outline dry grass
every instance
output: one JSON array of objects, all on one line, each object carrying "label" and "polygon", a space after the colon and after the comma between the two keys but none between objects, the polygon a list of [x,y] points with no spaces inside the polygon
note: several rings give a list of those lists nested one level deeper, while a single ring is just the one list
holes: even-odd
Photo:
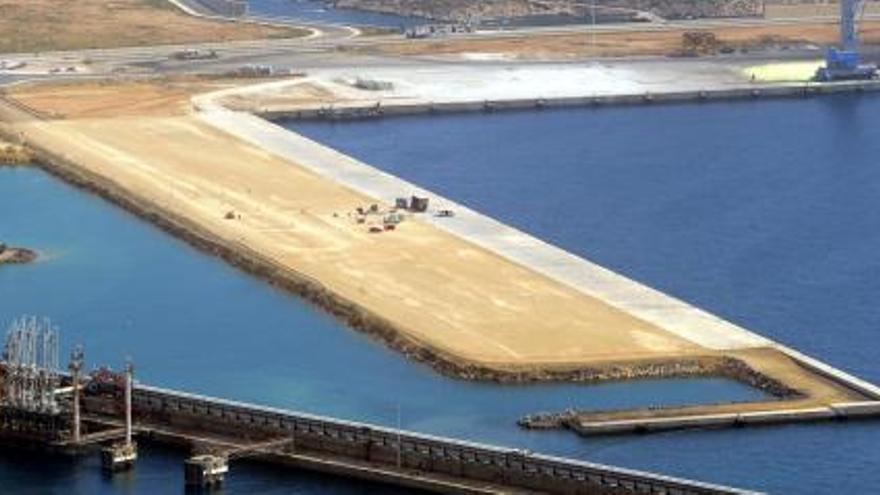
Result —
[{"label": "dry grass", "polygon": [[[595,46],[589,34],[552,34],[533,36],[503,36],[480,38],[452,38],[432,40],[411,40],[388,43],[369,48],[388,54],[424,56],[428,55],[474,53],[497,53],[520,58],[558,58],[592,56],[607,57],[649,55],[675,55],[681,52],[683,30],[668,31],[642,31],[599,33],[595,36]],[[838,38],[838,26],[831,24],[800,24],[787,26],[759,26],[718,28],[711,30],[723,44],[739,47],[755,47],[771,43],[788,43],[801,42],[824,44],[836,42]],[[861,24],[862,39],[867,43],[880,43],[880,22],[872,21]]]},{"label": "dry grass", "polygon": [[302,36],[308,32],[300,29],[261,26],[251,24],[203,20],[186,15],[164,0],[0,0],[0,52],[33,52],[148,45],[290,37]]},{"label": "dry grass", "polygon": [[[783,19],[803,17],[828,16],[835,16],[839,15],[839,5],[836,1],[835,3],[811,3],[789,4],[765,4],[765,17],[771,19]],[[870,14],[880,13],[880,3],[874,2],[866,2],[864,5],[864,12]]]}]

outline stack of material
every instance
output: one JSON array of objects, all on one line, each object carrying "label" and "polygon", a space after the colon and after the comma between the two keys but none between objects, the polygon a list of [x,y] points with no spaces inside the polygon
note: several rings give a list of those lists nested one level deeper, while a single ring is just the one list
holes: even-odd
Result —
[{"label": "stack of material", "polygon": [[684,54],[689,56],[708,55],[717,53],[719,46],[719,42],[714,33],[706,31],[689,31],[682,34],[682,49]]}]

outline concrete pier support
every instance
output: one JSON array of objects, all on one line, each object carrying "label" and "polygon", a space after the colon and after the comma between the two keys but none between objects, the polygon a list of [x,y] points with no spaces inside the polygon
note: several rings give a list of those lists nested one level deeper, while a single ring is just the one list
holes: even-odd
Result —
[{"label": "concrete pier support", "polygon": [[132,443],[119,443],[102,449],[101,454],[102,469],[106,472],[111,473],[128,470],[133,467],[137,457],[137,451],[136,444]]},{"label": "concrete pier support", "polygon": [[192,456],[184,462],[185,483],[187,487],[198,488],[209,488],[216,487],[222,484],[229,469],[227,459],[219,456],[203,454]]},{"label": "concrete pier support", "polygon": [[71,353],[71,358],[69,368],[72,374],[72,421],[71,428],[72,442],[76,445],[81,444],[81,421],[80,398],[80,387],[81,377],[80,375],[83,363],[84,355],[81,347],[75,347]]},{"label": "concrete pier support", "polygon": [[132,398],[133,376],[133,366],[130,361],[125,366],[124,381],[125,436],[124,441],[102,449],[102,468],[109,473],[126,470],[132,468],[137,458],[137,445],[133,442],[132,435],[133,430],[132,419]]}]

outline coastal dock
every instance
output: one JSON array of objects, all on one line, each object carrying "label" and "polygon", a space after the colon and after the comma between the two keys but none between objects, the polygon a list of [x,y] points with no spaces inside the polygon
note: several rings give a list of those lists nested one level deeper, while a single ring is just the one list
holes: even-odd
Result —
[{"label": "coastal dock", "polygon": [[[464,379],[515,382],[567,381],[593,383],[609,380],[714,376],[737,380],[767,393],[767,397],[754,402],[725,404],[733,414],[764,412],[780,421],[816,421],[816,409],[841,411],[857,410],[864,416],[879,415],[880,391],[874,385],[530,235],[426,189],[393,176],[246,111],[227,109],[224,98],[283,94],[287,87],[310,82],[301,78],[198,94],[190,101],[196,112],[121,119],[110,117],[28,121],[15,126],[35,149],[38,164],[61,178],[95,192],[214,255],[314,302],[346,323],[446,375]],[[388,230],[375,224],[392,214],[407,220]],[[113,102],[126,88],[96,88]],[[416,197],[422,207],[397,209],[401,199]],[[829,85],[830,89],[856,91],[862,86]],[[584,424],[595,418],[585,411]],[[653,409],[645,417],[660,417]]]},{"label": "coastal dock", "polygon": [[[331,104],[307,104],[289,105],[281,103],[255,105],[249,112],[269,120],[355,120],[388,117],[432,114],[540,110],[558,108],[593,108],[663,104],[701,103],[777,99],[809,98],[826,95],[874,93],[880,91],[880,80],[858,80],[830,83],[802,82],[774,83],[749,83],[728,87],[709,87],[697,89],[569,95],[548,97],[523,97],[472,99],[431,99],[376,96],[355,101],[341,101]],[[277,83],[268,85],[278,87]]]}]

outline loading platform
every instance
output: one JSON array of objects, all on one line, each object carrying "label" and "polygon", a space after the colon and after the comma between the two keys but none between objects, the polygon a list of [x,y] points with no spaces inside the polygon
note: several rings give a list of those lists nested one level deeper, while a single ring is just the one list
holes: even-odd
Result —
[{"label": "loading platform", "polygon": [[[235,458],[238,452],[247,452],[248,456],[310,470],[446,493],[591,493],[742,494],[751,492],[723,486],[564,458],[378,426],[141,385],[135,385],[133,392],[133,410],[140,438],[210,449],[221,456]],[[92,420],[101,420],[101,414],[94,414]]]}]

